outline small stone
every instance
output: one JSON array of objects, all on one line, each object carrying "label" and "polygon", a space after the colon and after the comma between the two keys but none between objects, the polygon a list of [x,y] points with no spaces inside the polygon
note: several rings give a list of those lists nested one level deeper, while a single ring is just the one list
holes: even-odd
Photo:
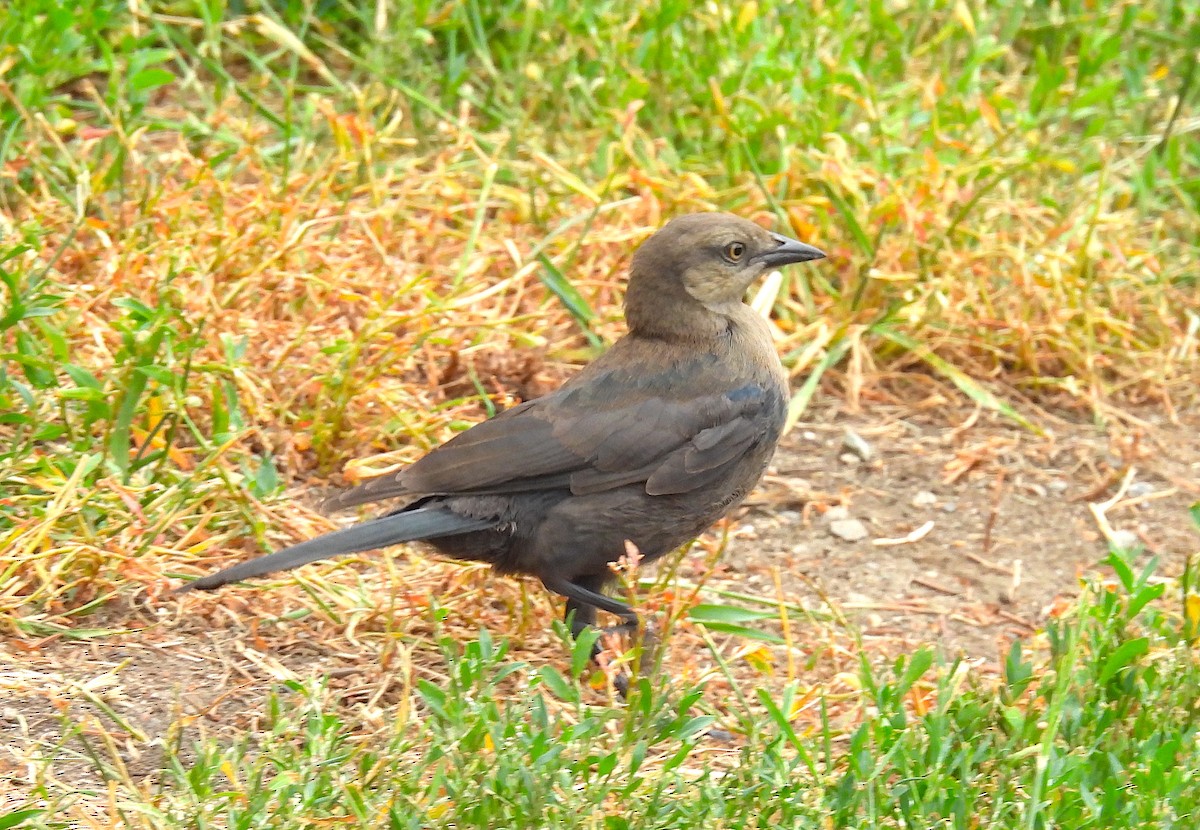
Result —
[{"label": "small stone", "polygon": [[843,505],[835,505],[827,509],[824,515],[825,522],[831,522],[849,518],[849,511],[847,507]]},{"label": "small stone", "polygon": [[926,490],[916,492],[912,499],[912,503],[914,507],[924,507],[936,504],[937,500],[936,494]]},{"label": "small stone", "polygon": [[858,456],[849,452],[839,455],[839,460],[844,464],[848,466],[857,466],[862,463],[862,459]]},{"label": "small stone", "polygon": [[814,442],[818,440],[818,434],[812,431],[804,431],[802,434],[802,438],[807,441],[811,441]]},{"label": "small stone", "polygon": [[1114,548],[1124,551],[1129,551],[1138,547],[1140,543],[1137,535],[1132,531],[1124,529],[1119,529],[1114,531],[1110,539],[1110,543]]},{"label": "small stone", "polygon": [[1049,490],[1059,493],[1063,493],[1067,490],[1069,485],[1065,480],[1056,478],[1050,481],[1047,486]]},{"label": "small stone", "polygon": [[1149,495],[1154,492],[1154,485],[1149,482],[1142,481],[1138,481],[1129,486],[1127,493],[1130,498],[1141,498]]},{"label": "small stone", "polygon": [[864,461],[869,461],[873,455],[873,451],[869,443],[850,427],[844,428],[843,443],[843,447],[851,453],[857,456]]},{"label": "small stone", "polygon": [[956,502],[950,501],[942,505],[941,509],[946,513],[953,513],[957,511],[958,506]]},{"label": "small stone", "polygon": [[830,523],[829,529],[831,534],[845,541],[854,542],[864,539],[869,535],[867,528],[862,522],[856,519],[840,519]]}]

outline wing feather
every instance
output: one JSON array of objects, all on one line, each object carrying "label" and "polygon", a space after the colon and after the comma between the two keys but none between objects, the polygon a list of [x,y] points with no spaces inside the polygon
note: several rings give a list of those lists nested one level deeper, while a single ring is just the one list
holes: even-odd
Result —
[{"label": "wing feather", "polygon": [[399,474],[365,483],[332,500],[332,506],[343,507],[391,497],[473,493],[504,494],[547,488],[569,488],[575,494],[592,493],[643,482],[651,495],[689,492],[718,480],[747,450],[771,432],[779,393],[763,384],[747,384],[731,390],[696,396],[694,385],[681,382],[689,374],[676,366],[669,377],[640,376],[632,386],[627,376],[613,377],[611,373],[590,378],[588,385],[566,385],[560,391],[510,409],[459,434]]}]

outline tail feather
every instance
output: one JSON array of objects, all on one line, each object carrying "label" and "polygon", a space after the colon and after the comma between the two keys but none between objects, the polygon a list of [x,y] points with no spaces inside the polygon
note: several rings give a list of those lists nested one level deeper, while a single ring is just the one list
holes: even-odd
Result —
[{"label": "tail feather", "polygon": [[335,531],[267,555],[246,561],[177,588],[177,593],[195,590],[211,590],[229,583],[280,571],[292,569],[308,563],[340,555],[369,551],[404,542],[435,538],[481,530],[496,526],[494,521],[464,517],[443,508],[425,507],[391,514]]}]

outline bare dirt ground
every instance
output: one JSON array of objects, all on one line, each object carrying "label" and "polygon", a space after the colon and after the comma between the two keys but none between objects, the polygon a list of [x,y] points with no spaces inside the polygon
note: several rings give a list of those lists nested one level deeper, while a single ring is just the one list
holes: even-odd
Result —
[{"label": "bare dirt ground", "polygon": [[[863,636],[939,644],[946,655],[994,660],[1015,636],[1027,635],[1044,623],[1046,616],[1078,593],[1080,578],[1107,556],[1109,535],[1161,558],[1160,574],[1176,576],[1200,543],[1187,509],[1200,498],[1200,420],[1193,417],[1180,424],[1148,421],[1146,426],[1055,424],[1052,435],[1040,437],[991,416],[964,411],[948,426],[945,417],[899,412],[886,419],[845,418],[830,410],[826,416],[794,431],[758,498],[781,507],[755,522],[759,543],[741,546],[724,567],[742,571],[745,586],[762,581],[761,569],[786,561],[793,596],[816,599],[814,584],[861,627]],[[868,536],[853,543],[834,535],[831,515],[861,520]],[[846,448],[846,426],[868,442],[872,455],[864,462]],[[811,578],[807,592],[793,580],[801,573]],[[1116,500],[1098,516],[1095,506]]]},{"label": "bare dirt ground", "polygon": [[[994,670],[1007,642],[1032,634],[1079,590],[1079,576],[1096,569],[1107,552],[1106,532],[1136,541],[1161,559],[1160,574],[1175,575],[1200,544],[1186,509],[1200,497],[1200,413],[1182,415],[1178,424],[1150,414],[1139,424],[1116,420],[1105,427],[1055,421],[1052,435],[1038,436],[985,413],[901,410],[848,416],[836,402],[811,413],[786,439],[765,482],[728,526],[728,548],[714,572],[705,571],[703,550],[717,545],[715,533],[678,566],[680,585],[706,580],[707,588],[779,601],[812,613],[792,615],[787,629],[798,671],[777,648],[744,660],[754,645],[735,638],[714,638],[735,667],[769,684],[793,677],[817,685],[853,669],[855,640],[882,659],[922,643],[936,644],[948,658],[965,655],[984,671]],[[39,758],[57,756],[51,773],[60,786],[97,786],[96,763],[85,758],[85,745],[123,764],[134,780],[159,769],[161,743],[179,729],[229,736],[254,729],[266,695],[283,680],[326,676],[332,693],[364,723],[380,722],[411,703],[414,678],[442,679],[435,632],[467,640],[482,626],[510,640],[513,659],[566,666],[561,644],[545,630],[557,607],[537,586],[489,576],[483,567],[464,567],[400,553],[389,564],[378,556],[353,561],[306,590],[289,581],[180,600],[166,594],[123,597],[84,623],[99,631],[84,639],[51,638],[0,643],[0,794],[16,801],[38,783]],[[666,657],[672,677],[709,679],[711,696],[718,707],[726,686],[694,625],[679,624]],[[845,437],[848,426],[869,446],[855,454]],[[728,596],[705,593],[701,601],[735,603]],[[442,622],[430,610],[435,604],[448,612]]]}]

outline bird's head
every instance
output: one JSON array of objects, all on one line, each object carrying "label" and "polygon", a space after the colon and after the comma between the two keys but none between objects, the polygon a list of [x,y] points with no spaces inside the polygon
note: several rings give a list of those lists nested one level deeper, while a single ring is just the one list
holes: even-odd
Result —
[{"label": "bird's head", "polygon": [[663,319],[683,315],[680,305],[722,316],[741,303],[750,284],[763,273],[784,265],[823,258],[825,254],[817,248],[769,231],[754,223],[733,215],[721,213],[698,213],[676,217],[647,240],[633,257],[626,300],[627,319],[632,330],[650,331],[670,321]]}]

